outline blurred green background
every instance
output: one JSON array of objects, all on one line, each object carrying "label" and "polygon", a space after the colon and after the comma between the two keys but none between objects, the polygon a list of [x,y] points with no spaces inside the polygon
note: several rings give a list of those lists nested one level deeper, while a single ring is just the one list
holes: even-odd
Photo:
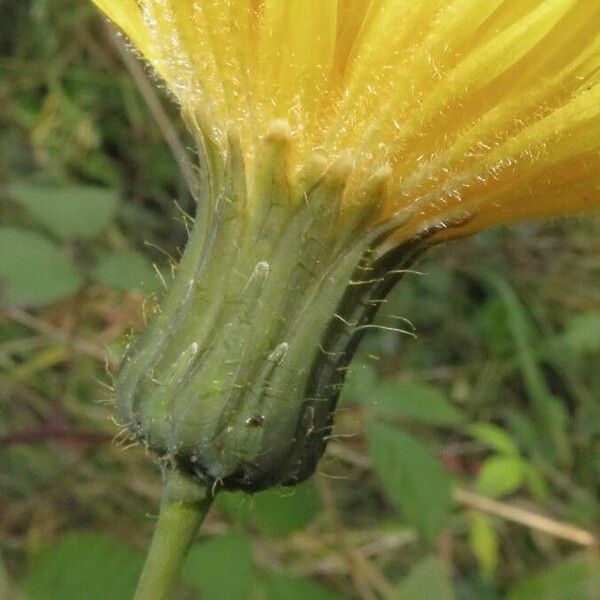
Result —
[{"label": "blurred green background", "polygon": [[[317,476],[300,487],[254,495],[222,494],[184,568],[180,597],[210,600],[446,599],[571,600],[600,598],[597,540],[600,529],[600,217],[589,217],[496,230],[434,251],[400,285],[379,317],[379,323],[416,331],[417,337],[373,330],[353,364],[338,413],[335,433]],[[185,215],[194,209],[175,156],[191,145],[172,105],[89,4],[82,0],[0,0],[0,598],[43,600],[130,599],[154,522],[160,490],[160,476],[140,447],[126,448],[111,417],[110,374],[130,335],[149,316],[185,240]]]}]

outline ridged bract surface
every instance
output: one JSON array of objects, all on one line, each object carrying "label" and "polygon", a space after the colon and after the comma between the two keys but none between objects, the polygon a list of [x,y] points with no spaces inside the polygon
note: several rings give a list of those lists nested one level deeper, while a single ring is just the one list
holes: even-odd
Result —
[{"label": "ridged bract surface", "polygon": [[[294,485],[312,474],[331,434],[334,410],[346,368],[357,342],[389,287],[389,260],[377,252],[378,237],[389,235],[385,228],[366,235],[362,226],[382,200],[381,179],[375,177],[361,191],[364,202],[341,227],[338,214],[352,168],[343,159],[326,168],[307,169],[299,182],[289,179],[287,166],[292,147],[286,123],[274,122],[265,136],[259,194],[264,210],[251,215],[242,156],[237,138],[231,136],[214,212],[196,222],[174,280],[157,316],[124,357],[116,385],[119,414],[136,437],[165,463],[197,477],[210,487],[254,491],[278,484]],[[416,251],[410,243],[401,259],[412,260]]]}]

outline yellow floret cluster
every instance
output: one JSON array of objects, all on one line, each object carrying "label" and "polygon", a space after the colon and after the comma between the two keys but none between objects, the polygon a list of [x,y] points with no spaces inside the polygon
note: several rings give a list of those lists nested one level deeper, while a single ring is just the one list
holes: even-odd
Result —
[{"label": "yellow floret cluster", "polygon": [[347,156],[352,166],[342,206],[360,202],[359,188],[375,173],[385,174],[385,199],[376,218],[382,221],[409,206],[420,216],[403,226],[406,237],[432,225],[454,224],[447,235],[465,235],[493,225],[534,217],[571,213],[600,206],[600,2],[596,0],[268,0],[95,0],[145,57],[176,98],[193,133],[225,155],[228,132],[235,131],[241,141],[250,198],[255,185],[255,173],[264,136],[274,121],[285,120],[291,133],[290,178],[318,156],[326,165]]}]

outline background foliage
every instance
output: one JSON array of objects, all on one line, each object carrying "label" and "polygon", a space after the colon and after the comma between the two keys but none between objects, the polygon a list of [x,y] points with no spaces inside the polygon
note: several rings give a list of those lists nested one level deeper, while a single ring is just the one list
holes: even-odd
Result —
[{"label": "background foliage", "polygon": [[[350,372],[331,445],[317,477],[296,489],[265,492],[252,497],[223,493],[190,556],[182,576],[181,597],[223,600],[432,599],[529,600],[599,598],[598,559],[600,452],[600,218],[587,218],[494,231],[435,251],[407,277],[384,307],[378,323],[407,330],[410,335],[372,330]],[[190,145],[169,102],[162,97],[163,112],[142,68],[124,57],[118,41],[87,2],[71,0],[0,0],[0,552],[0,597],[56,600],[130,597],[153,524],[160,488],[159,476],[140,448],[123,448],[111,417],[110,374],[130,332],[142,326],[185,239],[184,214],[194,210],[171,149]]]}]

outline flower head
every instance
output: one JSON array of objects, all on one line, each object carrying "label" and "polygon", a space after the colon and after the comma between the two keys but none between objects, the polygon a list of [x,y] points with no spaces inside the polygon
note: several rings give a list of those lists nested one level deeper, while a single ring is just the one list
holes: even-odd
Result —
[{"label": "flower head", "polygon": [[214,486],[255,490],[282,483],[290,485],[310,476],[326,446],[345,370],[359,341],[391,288],[426,246],[446,238],[467,235],[488,226],[534,216],[568,213],[600,205],[600,4],[595,0],[148,0],[94,0],[138,47],[178,101],[187,124],[198,141],[206,167],[202,201],[209,208],[197,221],[160,312],[124,360],[116,385],[120,415],[138,438],[164,461]]},{"label": "flower head", "polygon": [[464,235],[492,225],[530,217],[570,213],[600,205],[600,4],[595,0],[434,0],[426,2],[407,0],[95,0],[96,4],[126,33],[178,99],[189,126],[225,155],[228,130],[239,132],[251,197],[255,186],[262,139],[275,119],[288,121],[291,133],[290,172],[293,176],[317,156],[329,164],[341,156],[352,162],[342,207],[361,201],[358,191],[374,173],[385,174],[385,196],[377,218],[384,219],[404,208],[413,207],[417,217],[403,227],[405,236],[434,223],[460,223],[445,235]]}]

